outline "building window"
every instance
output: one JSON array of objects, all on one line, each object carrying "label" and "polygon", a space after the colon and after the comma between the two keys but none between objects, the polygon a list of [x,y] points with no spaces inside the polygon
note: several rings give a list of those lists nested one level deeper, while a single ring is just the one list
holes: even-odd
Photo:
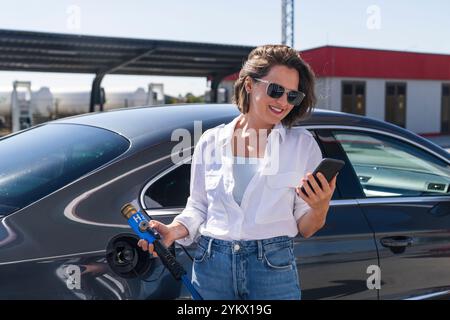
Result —
[{"label": "building window", "polygon": [[342,82],[342,111],[348,113],[356,114],[361,115],[365,115],[365,82]]},{"label": "building window", "polygon": [[450,133],[450,84],[443,84],[442,86],[441,111],[441,133]]},{"label": "building window", "polygon": [[406,83],[387,83],[386,86],[385,112],[385,121],[390,122],[401,127],[406,128]]}]

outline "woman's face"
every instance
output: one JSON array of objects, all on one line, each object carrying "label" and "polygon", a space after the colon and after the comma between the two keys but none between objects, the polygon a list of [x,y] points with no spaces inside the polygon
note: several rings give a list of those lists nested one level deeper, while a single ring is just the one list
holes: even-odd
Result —
[{"label": "woman's face", "polygon": [[[292,109],[294,106],[287,102],[287,95],[285,92],[279,99],[272,98],[266,94],[268,83],[253,80],[246,83],[247,92],[250,92],[250,106],[248,114],[249,117],[264,125],[274,125],[281,121]],[[284,87],[286,91],[294,90],[298,90],[299,84],[299,75],[297,70],[295,69],[280,65],[277,65],[272,67],[267,75],[261,78],[261,79],[278,84]]]}]

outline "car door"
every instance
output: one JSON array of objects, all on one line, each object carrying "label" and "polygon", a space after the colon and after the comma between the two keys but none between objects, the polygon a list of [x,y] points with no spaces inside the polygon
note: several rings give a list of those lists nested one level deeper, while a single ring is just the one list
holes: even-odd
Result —
[{"label": "car door", "polygon": [[332,131],[333,136],[341,145],[347,156],[349,162],[358,176],[358,180],[364,191],[364,196],[357,200],[375,232],[380,259],[382,285],[380,295],[382,299],[419,299],[449,296],[450,282],[450,170],[449,159],[406,138],[374,130],[349,130],[337,129]]},{"label": "car door", "polygon": [[[376,288],[369,289],[367,282],[370,277],[373,266],[378,266],[378,258],[372,230],[354,198],[362,192],[357,186],[356,175],[350,166],[345,165],[339,174],[337,185],[330,204],[326,225],[311,238],[303,239],[299,234],[296,239],[295,252],[296,253],[302,291],[302,299],[378,299],[378,294]],[[322,150],[323,157],[346,160],[338,144],[327,130],[317,130],[314,135]],[[314,127],[308,127],[311,131]]]},{"label": "car door", "polygon": [[[339,177],[338,189],[343,191],[336,191],[331,205],[328,222],[324,229],[311,238],[305,240],[299,236],[295,239],[295,245],[294,249],[297,259],[303,299],[377,299],[377,290],[369,290],[366,283],[369,276],[366,269],[372,265],[378,265],[377,254],[372,231],[356,202],[349,196],[357,192],[362,193],[361,189],[353,188],[352,180],[356,179],[354,172],[344,168]],[[182,211],[189,193],[190,166],[187,162],[169,167],[156,176],[143,188],[142,199],[147,213],[154,218],[166,223],[170,223],[174,216]],[[190,271],[192,263],[187,253],[192,256],[197,245],[193,244],[184,250],[176,244],[177,259],[185,265],[186,270]],[[321,144],[327,156],[340,157],[336,150],[336,144],[326,145]],[[183,288],[179,298],[189,298],[189,293]],[[323,136],[322,140],[326,141],[327,137]]]}]

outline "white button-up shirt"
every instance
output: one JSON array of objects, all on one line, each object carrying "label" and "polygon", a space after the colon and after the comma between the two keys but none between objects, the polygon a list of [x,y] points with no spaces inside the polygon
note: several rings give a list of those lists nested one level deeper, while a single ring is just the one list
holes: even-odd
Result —
[{"label": "white button-up shirt", "polygon": [[319,146],[309,131],[300,127],[287,129],[280,122],[270,131],[264,155],[263,164],[250,181],[245,191],[240,205],[234,200],[233,193],[234,182],[232,169],[233,167],[232,138],[236,124],[242,115],[240,115],[227,125],[223,124],[205,131],[194,148],[191,166],[190,194],[185,209],[174,220],[184,225],[190,233],[186,238],[177,240],[181,245],[189,245],[203,235],[223,240],[257,240],[286,235],[294,238],[298,233],[297,222],[310,208],[308,204],[296,194],[295,189],[307,172],[313,172],[322,159],[322,154]]}]

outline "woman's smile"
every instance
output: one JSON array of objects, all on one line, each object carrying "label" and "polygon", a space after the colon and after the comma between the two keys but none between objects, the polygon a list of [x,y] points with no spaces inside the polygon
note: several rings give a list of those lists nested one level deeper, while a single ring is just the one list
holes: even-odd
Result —
[{"label": "woman's smile", "polygon": [[279,115],[283,114],[284,110],[281,108],[270,105],[269,104],[269,108],[274,114]]}]

